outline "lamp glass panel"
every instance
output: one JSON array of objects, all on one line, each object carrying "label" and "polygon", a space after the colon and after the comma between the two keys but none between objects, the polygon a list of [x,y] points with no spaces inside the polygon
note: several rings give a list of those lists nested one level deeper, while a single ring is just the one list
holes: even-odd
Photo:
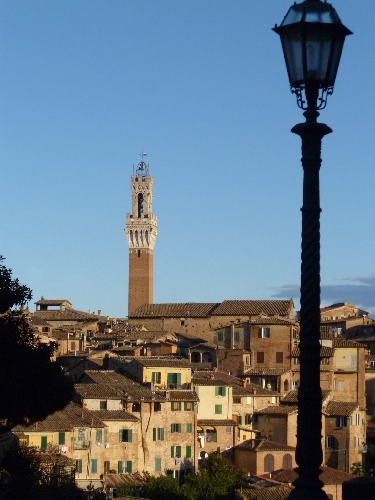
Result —
[{"label": "lamp glass panel", "polygon": [[300,36],[297,32],[292,33],[290,32],[283,36],[283,45],[285,58],[287,65],[288,73],[291,86],[297,83],[297,82],[301,82],[304,78],[303,69],[302,46]]},{"label": "lamp glass panel", "polygon": [[344,37],[337,37],[333,42],[332,60],[330,70],[328,75],[327,76],[329,83],[330,86],[333,86],[335,81],[338,68],[341,56],[344,43]]},{"label": "lamp glass panel", "polygon": [[329,68],[329,60],[331,52],[332,32],[330,29],[324,29],[318,25],[310,26],[306,25],[306,55],[306,68],[305,81],[325,81],[327,78],[327,72]]}]

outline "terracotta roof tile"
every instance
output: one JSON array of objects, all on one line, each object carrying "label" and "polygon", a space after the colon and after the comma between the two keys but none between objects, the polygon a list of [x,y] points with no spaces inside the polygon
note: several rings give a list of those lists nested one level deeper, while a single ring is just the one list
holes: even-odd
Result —
[{"label": "terracotta roof tile", "polygon": [[197,425],[202,426],[234,426],[232,427],[238,426],[236,422],[230,419],[198,419],[197,421]]},{"label": "terracotta roof tile", "polygon": [[[281,403],[285,403],[289,404],[292,403],[297,404],[298,402],[298,390],[294,390],[289,392],[282,398]],[[331,391],[327,390],[322,390],[322,399],[324,402],[331,393]]]},{"label": "terracotta roof tile", "polygon": [[[335,484],[341,484],[345,481],[351,480],[357,476],[352,475],[352,474],[335,469],[329,468],[324,466],[320,466],[322,471],[318,478],[326,485]],[[292,469],[272,471],[271,475],[272,479],[285,483],[293,482],[297,477],[297,473],[295,468]],[[269,478],[269,474],[262,476]]]},{"label": "terracotta roof tile", "polygon": [[247,383],[246,386],[247,387],[233,386],[233,396],[249,396],[253,397],[266,396],[281,396],[277,391],[273,391],[262,387],[259,385],[251,383]]},{"label": "terracotta roof tile", "polygon": [[194,391],[188,390],[171,390],[167,392],[168,396],[169,401],[199,401],[199,397],[198,396]]},{"label": "terracotta roof tile", "polygon": [[129,314],[129,318],[150,318],[173,317],[183,318],[194,317],[209,317],[212,313],[212,311],[219,305],[216,303],[170,303],[168,304],[145,304]]},{"label": "terracotta roof tile", "polygon": [[241,443],[234,448],[237,449],[247,449],[257,451],[294,451],[295,449],[294,447],[266,439],[250,439]]},{"label": "terracotta roof tile", "polygon": [[105,427],[102,421],[91,412],[72,402],[70,402],[65,408],[59,411],[55,412],[48,416],[43,420],[28,426],[24,425],[19,425],[13,428],[13,432],[29,432],[33,431],[38,432],[42,431],[57,432],[63,432],[72,430],[75,427],[88,427],[101,428]]},{"label": "terracotta roof tile", "polygon": [[269,316],[283,316],[288,317],[292,314],[294,305],[292,299],[288,300],[225,300],[215,309],[212,315],[216,316],[217,315],[225,316],[230,315],[253,316],[258,316],[263,314]]},{"label": "terracotta roof tile", "polygon": [[271,486],[268,485],[264,487],[257,486],[256,488],[241,488],[240,498],[244,500],[287,500],[293,488],[288,486],[279,485]]},{"label": "terracotta roof tile", "polygon": [[276,375],[281,375],[289,371],[287,368],[266,368],[268,367],[262,368],[259,367],[255,368],[251,368],[245,371],[244,372],[245,375],[273,375],[278,376]]},{"label": "terracotta roof tile", "polygon": [[[321,346],[320,349],[320,356],[325,358],[334,356],[334,349],[330,347],[326,346]],[[297,346],[293,347],[291,355],[293,357],[299,357],[300,355],[300,351],[299,347],[295,347]]]},{"label": "terracotta roof tile", "polygon": [[130,413],[123,410],[100,410],[96,411],[91,411],[91,413],[102,421],[104,422],[107,421],[129,421],[138,422],[139,420],[137,417]]},{"label": "terracotta roof tile", "polygon": [[67,308],[64,310],[53,310],[39,311],[32,313],[31,318],[35,317],[43,319],[46,321],[86,321],[97,322],[99,318],[97,315],[75,310]]},{"label": "terracotta roof tile", "polygon": [[351,402],[330,401],[323,410],[323,413],[328,416],[350,416],[354,410],[358,408],[358,403]]},{"label": "terracotta roof tile", "polygon": [[348,340],[341,338],[334,338],[333,341],[333,347],[338,348],[342,348],[349,347],[347,348],[354,347],[365,348],[367,347],[363,344],[352,340]]},{"label": "terracotta roof tile", "polygon": [[239,378],[229,374],[225,372],[214,370],[195,370],[193,374],[192,380],[197,379],[203,379],[218,380],[224,382],[229,385],[236,386],[242,386],[243,384],[242,380]]},{"label": "terracotta roof tile", "polygon": [[164,358],[155,357],[144,357],[136,358],[136,361],[140,364],[145,367],[174,367],[187,368],[191,368],[191,364],[188,360],[184,358],[178,359],[172,356]]},{"label": "terracotta roof tile", "polygon": [[269,406],[265,408],[261,409],[255,411],[255,414],[262,415],[285,415],[297,412],[297,406],[283,405],[285,406],[278,406],[274,405],[276,406]]}]

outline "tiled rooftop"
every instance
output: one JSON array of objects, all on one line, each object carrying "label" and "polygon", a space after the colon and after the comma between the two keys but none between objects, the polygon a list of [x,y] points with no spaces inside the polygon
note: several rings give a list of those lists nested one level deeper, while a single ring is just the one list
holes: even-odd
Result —
[{"label": "tiled rooftop", "polygon": [[280,485],[270,486],[268,485],[264,487],[258,486],[255,488],[241,488],[241,499],[246,500],[287,500],[293,488],[286,486]]},{"label": "tiled rooftop", "polygon": [[[320,356],[324,358],[333,357],[334,355],[334,349],[330,347],[326,346],[321,346],[320,349]],[[291,355],[293,357],[299,357],[300,355],[300,351],[299,347],[293,347]]]},{"label": "tiled rooftop", "polygon": [[233,426],[233,427],[237,426],[237,423],[230,419],[198,419],[197,421],[197,425],[200,426]]},{"label": "tiled rooftop", "polygon": [[245,387],[233,386],[233,396],[246,396],[259,397],[270,396],[268,397],[276,396],[276,397],[281,395],[277,391],[273,391],[262,387],[259,385],[251,383],[247,383]]},{"label": "tiled rooftop", "polygon": [[199,397],[197,395],[194,391],[186,390],[169,390],[167,393],[167,398],[171,401],[199,401]]},{"label": "tiled rooftop", "polygon": [[97,411],[91,411],[91,413],[102,421],[104,422],[107,421],[131,421],[136,422],[140,420],[132,414],[127,412],[123,410],[99,410]]},{"label": "tiled rooftop", "polygon": [[251,368],[247,370],[243,371],[245,375],[261,375],[276,376],[281,375],[287,372],[289,370],[286,368],[271,368],[263,367],[265,368],[258,367],[256,368]]},{"label": "tiled rooftop", "polygon": [[257,451],[294,451],[295,449],[294,447],[276,442],[266,439],[251,439],[243,442],[235,447],[235,449],[245,449]]},{"label": "tiled rooftop", "polygon": [[[298,392],[297,390],[293,390],[289,392],[282,398],[281,402],[284,403],[288,404],[292,403],[293,404],[297,404],[298,402]],[[322,401],[324,402],[328,397],[331,393],[329,390],[322,390]]]},{"label": "tiled rooftop", "polygon": [[157,357],[142,357],[135,359],[138,363],[145,367],[164,367],[185,368],[191,368],[191,364],[188,360],[184,358],[178,359],[172,356],[163,358]]},{"label": "tiled rooftop", "polygon": [[346,402],[334,401],[330,401],[326,406],[322,412],[328,416],[350,416],[354,410],[358,408],[358,404],[354,402]]},{"label": "tiled rooftop", "polygon": [[175,317],[179,318],[200,317],[207,317],[211,315],[213,310],[217,307],[217,303],[168,303],[166,304],[145,304],[129,314],[129,318],[158,318]]},{"label": "tiled rooftop", "polygon": [[269,406],[265,408],[261,409],[255,411],[255,414],[262,415],[284,415],[291,414],[297,412],[297,406],[284,405],[282,406]]},{"label": "tiled rooftop", "polygon": [[229,315],[252,316],[266,315],[269,316],[282,316],[289,317],[294,309],[293,301],[291,300],[225,300],[215,309],[212,315],[220,315],[225,316]]},{"label": "tiled rooftop", "polygon": [[333,347],[336,348],[343,348],[347,347],[348,348],[352,347],[361,348],[366,348],[366,346],[362,343],[356,342],[352,340],[348,340],[341,338],[334,338],[333,341]]},{"label": "tiled rooftop", "polygon": [[93,415],[93,413],[72,402],[70,402],[64,409],[55,412],[48,416],[43,420],[39,421],[28,426],[24,425],[19,425],[13,428],[13,432],[32,432],[30,431],[39,432],[45,431],[54,432],[60,432],[71,431],[73,427],[93,427],[100,428],[105,427],[103,423],[100,419]]},{"label": "tiled rooftop", "polygon": [[229,385],[237,386],[241,386],[244,384],[240,378],[230,375],[226,372],[215,370],[195,370],[193,374],[193,381],[196,379],[201,379],[218,380],[224,382]]},{"label": "tiled rooftop", "polygon": [[[328,485],[337,484],[341,484],[345,481],[351,480],[357,476],[352,475],[352,474],[335,469],[330,468],[322,466],[320,466],[322,471],[318,478],[325,484]],[[272,479],[285,483],[289,483],[294,481],[297,477],[297,473],[295,468],[291,469],[274,471],[271,474]],[[269,474],[262,476],[269,478]]]}]

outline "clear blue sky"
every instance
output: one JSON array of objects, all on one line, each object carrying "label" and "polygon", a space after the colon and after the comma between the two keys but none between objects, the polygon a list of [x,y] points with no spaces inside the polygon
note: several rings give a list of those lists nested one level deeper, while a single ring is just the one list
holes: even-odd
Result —
[{"label": "clear blue sky", "polygon": [[[302,176],[300,141],[289,129],[304,118],[289,87],[279,39],[270,29],[281,22],[292,1],[277,0],[1,0],[0,5],[0,141],[1,182],[0,215],[0,252],[16,276],[34,290],[34,298],[69,299],[78,310],[100,310],[111,316],[127,316],[128,249],[124,232],[125,214],[130,211],[130,176],[143,148],[154,179],[154,212],[158,217],[159,232],[154,253],[154,302],[219,302],[225,299],[256,299],[293,298],[298,309],[299,301]],[[374,86],[375,78],[375,6],[372,0],[336,0],[333,4],[345,25],[355,33],[346,41],[334,92],[319,119],[334,129],[323,141],[321,179],[321,250],[322,304],[346,300],[375,313],[375,235],[373,225],[375,210]]]}]

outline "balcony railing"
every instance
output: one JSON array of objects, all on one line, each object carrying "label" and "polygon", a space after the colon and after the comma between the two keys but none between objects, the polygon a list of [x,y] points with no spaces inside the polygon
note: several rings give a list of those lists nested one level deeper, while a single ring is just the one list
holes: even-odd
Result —
[{"label": "balcony railing", "polygon": [[89,441],[83,440],[85,441],[73,441],[73,449],[76,450],[81,450],[88,449],[90,446],[91,442]]}]

